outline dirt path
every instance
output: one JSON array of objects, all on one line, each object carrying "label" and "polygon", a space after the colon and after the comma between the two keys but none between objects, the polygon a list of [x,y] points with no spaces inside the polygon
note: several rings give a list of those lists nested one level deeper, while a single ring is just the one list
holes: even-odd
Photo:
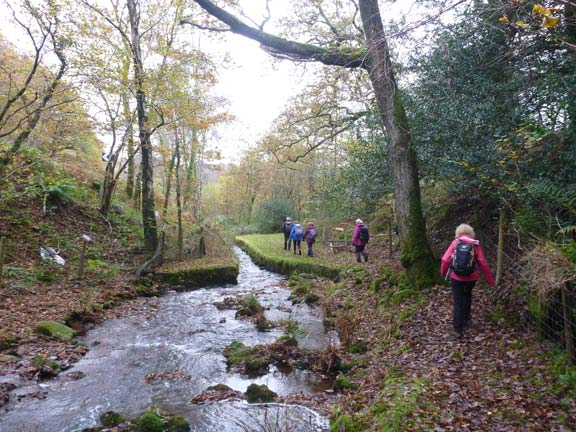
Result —
[{"label": "dirt path", "polygon": [[[347,396],[342,405],[362,410],[362,404],[387,403],[398,403],[398,393],[394,402],[385,383],[393,371],[402,371],[402,382],[424,382],[423,389],[418,396],[416,409],[408,414],[402,430],[471,431],[576,431],[576,402],[568,387],[559,383],[558,376],[551,372],[549,350],[537,342],[532,335],[518,332],[505,323],[505,319],[495,322],[492,318],[495,310],[481,284],[474,289],[473,318],[476,325],[465,333],[464,339],[456,340],[451,331],[452,300],[449,288],[437,287],[428,294],[410,317],[401,321],[397,338],[390,338],[390,344],[386,349],[372,351],[369,355],[370,366],[358,394]],[[365,301],[362,323],[363,337],[375,343],[394,320],[394,316],[384,317]],[[393,316],[401,314],[407,308],[401,305]],[[378,323],[376,329],[370,322]]]}]

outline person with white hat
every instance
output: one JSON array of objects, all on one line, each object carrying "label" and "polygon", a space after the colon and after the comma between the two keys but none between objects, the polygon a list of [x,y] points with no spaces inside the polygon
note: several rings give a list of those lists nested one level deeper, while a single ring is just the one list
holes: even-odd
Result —
[{"label": "person with white hat", "polygon": [[290,250],[291,248],[291,242],[290,235],[292,227],[291,217],[286,217],[286,219],[283,225],[282,231],[284,235],[284,249],[286,250]]}]

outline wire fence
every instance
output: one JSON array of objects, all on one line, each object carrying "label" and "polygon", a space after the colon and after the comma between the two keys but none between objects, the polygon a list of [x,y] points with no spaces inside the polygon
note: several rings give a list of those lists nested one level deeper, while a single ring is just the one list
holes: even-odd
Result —
[{"label": "wire fence", "polygon": [[[522,330],[535,333],[540,340],[548,342],[559,348],[566,350],[568,364],[576,365],[575,347],[576,343],[576,281],[567,259],[553,250],[541,246],[523,247],[518,236],[508,234],[505,238],[506,247],[504,251],[502,279],[498,287],[490,292],[492,299],[509,317],[511,316]],[[489,251],[491,262],[496,262],[497,243],[489,238],[483,241],[485,251]]]}]

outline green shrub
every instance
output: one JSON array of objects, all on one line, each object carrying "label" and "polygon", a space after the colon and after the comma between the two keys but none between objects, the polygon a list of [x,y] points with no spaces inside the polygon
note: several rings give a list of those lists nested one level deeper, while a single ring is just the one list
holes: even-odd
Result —
[{"label": "green shrub", "polygon": [[264,233],[269,233],[280,232],[283,223],[288,215],[293,217],[291,218],[295,221],[292,204],[288,199],[282,198],[274,198],[261,204],[256,211],[255,220],[259,232]]},{"label": "green shrub", "polygon": [[138,417],[133,421],[134,427],[133,432],[163,432],[164,427],[164,423],[160,417],[155,412],[148,411]]}]

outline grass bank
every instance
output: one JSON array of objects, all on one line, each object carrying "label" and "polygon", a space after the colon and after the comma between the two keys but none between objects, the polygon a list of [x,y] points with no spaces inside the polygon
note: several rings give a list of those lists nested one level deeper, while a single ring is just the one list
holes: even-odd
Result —
[{"label": "grass bank", "polygon": [[235,237],[235,241],[238,246],[251,256],[254,262],[267,268],[268,269],[282,274],[289,275],[295,272],[302,273],[310,273],[335,280],[351,263],[339,263],[334,258],[334,254],[327,248],[318,242],[314,246],[314,257],[307,257],[307,246],[303,241],[302,250],[302,255],[296,255],[291,251],[287,251],[283,249],[283,234],[256,234]]}]

